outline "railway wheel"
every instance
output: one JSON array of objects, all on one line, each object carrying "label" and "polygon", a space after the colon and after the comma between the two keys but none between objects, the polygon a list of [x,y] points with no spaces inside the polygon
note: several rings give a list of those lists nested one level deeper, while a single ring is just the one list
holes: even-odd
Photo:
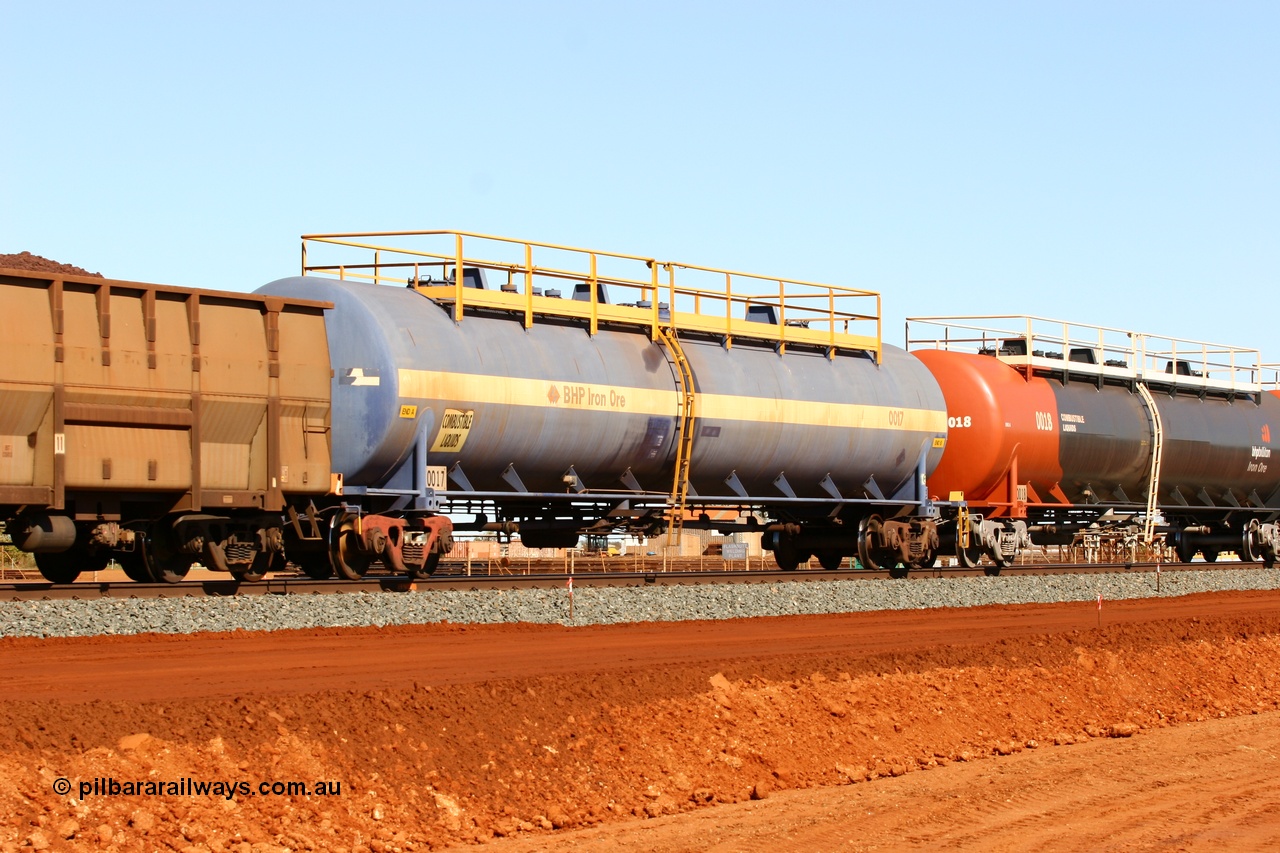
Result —
[{"label": "railway wheel", "polygon": [[94,572],[104,569],[109,559],[106,555],[97,555],[82,547],[73,547],[67,551],[55,553],[35,553],[35,561],[39,572],[47,581],[57,584],[72,584],[82,572]]},{"label": "railway wheel", "polygon": [[1220,552],[1219,549],[1201,548],[1201,552],[1206,562],[1213,563],[1217,561]]},{"label": "railway wheel", "polygon": [[419,568],[415,567],[411,567],[407,569],[409,576],[413,579],[425,579],[433,575],[437,568],[443,554],[437,552],[429,554],[425,557],[424,564]]},{"label": "railway wheel", "polygon": [[180,551],[174,539],[173,532],[162,525],[157,525],[146,535],[138,534],[139,544],[147,570],[152,582],[175,584],[181,582],[186,576],[195,560],[194,556]]},{"label": "railway wheel", "polygon": [[895,550],[881,547],[876,544],[881,537],[882,520],[879,516],[873,515],[862,519],[859,525],[858,552],[859,560],[865,568],[874,571],[886,570],[892,578],[904,578],[908,576],[909,567],[902,565]]},{"label": "railway wheel", "polygon": [[314,580],[327,580],[333,577],[334,569],[328,552],[306,552],[293,557],[296,563],[308,577]]},{"label": "railway wheel", "polygon": [[869,516],[859,521],[858,550],[859,560],[866,569],[876,571],[881,569],[881,562],[879,558],[880,551],[871,540],[880,532],[881,520],[878,516]]},{"label": "railway wheel", "polygon": [[842,552],[831,550],[820,550],[816,554],[820,564],[823,569],[832,571],[840,569],[844,562],[845,556]]},{"label": "railway wheel", "polygon": [[1257,562],[1261,560],[1262,556],[1254,545],[1260,524],[1256,518],[1250,520],[1243,532],[1241,546],[1237,553],[1241,560],[1245,562]]},{"label": "railway wheel", "polygon": [[192,557],[181,555],[171,555],[162,559],[149,561],[148,568],[154,581],[160,583],[177,584],[185,578],[194,562]]},{"label": "railway wheel", "polygon": [[1179,561],[1183,563],[1190,563],[1194,557],[1197,550],[1196,546],[1192,543],[1187,541],[1183,537],[1179,537],[1175,547],[1175,551]]},{"label": "railway wheel", "polygon": [[49,582],[57,584],[64,584],[73,583],[78,577],[81,571],[78,565],[64,553],[38,553],[34,555],[37,567],[42,577]]},{"label": "railway wheel", "polygon": [[962,546],[961,542],[957,537],[955,552],[958,564],[968,569],[977,569],[981,561],[981,549],[973,546],[966,548]]},{"label": "railway wheel", "polygon": [[126,576],[132,581],[142,583],[150,583],[152,579],[142,554],[137,550],[121,553],[117,559]]},{"label": "railway wheel", "polygon": [[1250,520],[1243,532],[1241,549],[1237,553],[1241,560],[1248,562],[1261,562],[1265,568],[1275,568],[1277,556],[1274,544],[1270,538],[1264,536],[1260,522],[1256,518]]},{"label": "railway wheel", "polygon": [[360,536],[355,527],[355,516],[348,516],[339,523],[331,545],[330,554],[334,571],[342,579],[355,581],[363,578],[367,571],[371,562],[369,555],[361,548]]},{"label": "railway wheel", "polygon": [[794,542],[790,537],[784,537],[777,545],[774,550],[774,559],[780,570],[785,571],[795,571],[800,563],[800,555],[795,547]]},{"label": "railway wheel", "polygon": [[931,569],[936,565],[938,554],[936,550],[929,552],[926,556],[919,560],[912,563],[910,568],[914,569],[923,570]]}]

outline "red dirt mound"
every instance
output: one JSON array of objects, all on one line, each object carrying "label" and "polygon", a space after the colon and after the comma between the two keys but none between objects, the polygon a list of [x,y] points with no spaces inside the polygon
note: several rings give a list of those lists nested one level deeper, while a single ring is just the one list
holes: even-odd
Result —
[{"label": "red dirt mound", "polygon": [[7,268],[35,272],[59,273],[66,275],[77,275],[103,278],[102,273],[90,272],[80,267],[55,261],[25,251],[14,254],[0,254],[0,268]]},{"label": "red dirt mound", "polygon": [[[1134,814],[1065,806],[1107,788],[1103,802],[1122,802],[1132,785],[1160,787],[1161,823],[1127,849],[1256,849],[1279,835],[1247,805],[1277,803],[1272,766],[1230,777],[1229,768],[1276,758],[1276,743],[1236,729],[1212,780],[1165,777],[1207,761],[1191,736],[1154,751],[1124,752],[1117,744],[1254,716],[1273,725],[1280,707],[1280,600],[1262,593],[1165,599],[1154,617],[1139,604],[1117,603],[1100,629],[1091,603],[584,629],[522,626],[399,628],[156,638],[0,642],[0,852],[24,849],[276,853],[305,850],[418,851],[505,838],[547,851],[584,828],[625,838],[635,824],[691,820],[686,832],[610,849],[703,850],[724,831],[722,850],[833,849],[844,841],[822,833],[754,845],[728,840],[740,806],[795,803],[785,792],[829,791],[801,817],[778,817],[808,826],[852,826],[836,801],[877,812],[891,809],[876,792],[954,778],[952,793],[932,794],[930,826],[907,827],[922,849],[965,828],[946,815],[996,816],[996,808],[1021,808],[998,850],[1039,849],[1037,832],[1082,831],[1105,847],[1111,823],[1134,824]],[[1236,802],[1231,848],[1184,846],[1204,812],[1205,803]],[[1032,787],[989,783],[994,768],[1032,766],[1024,758],[1060,752],[1070,755],[1070,771],[1047,764]],[[939,619],[954,625],[946,638],[867,649],[857,638],[928,636]],[[486,675],[471,677],[431,651],[447,646]],[[153,667],[151,685],[124,694],[143,668],[120,663],[123,654]],[[645,653],[644,641],[658,636],[685,651]],[[305,662],[276,650],[301,640],[312,650]],[[1060,802],[1043,820],[1027,821],[1026,808]],[[345,662],[357,652],[368,674],[353,676]],[[56,677],[47,684],[28,671],[35,660]],[[970,833],[961,849],[992,849]],[[614,638],[628,639],[632,654],[624,660]],[[174,670],[174,659],[201,665]],[[194,691],[188,681],[219,687]]]}]

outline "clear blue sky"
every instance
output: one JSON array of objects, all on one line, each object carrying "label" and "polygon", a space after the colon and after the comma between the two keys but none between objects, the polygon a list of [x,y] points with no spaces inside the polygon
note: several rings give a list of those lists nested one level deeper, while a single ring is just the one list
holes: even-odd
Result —
[{"label": "clear blue sky", "polygon": [[885,339],[901,344],[901,317],[921,314],[1028,313],[1261,348],[1266,359],[1280,362],[1276,307],[1280,273],[1280,2],[681,2],[45,3],[0,0],[0,252],[29,251],[121,278],[242,290],[297,271],[299,234],[324,231],[460,228],[876,289],[884,293]]}]

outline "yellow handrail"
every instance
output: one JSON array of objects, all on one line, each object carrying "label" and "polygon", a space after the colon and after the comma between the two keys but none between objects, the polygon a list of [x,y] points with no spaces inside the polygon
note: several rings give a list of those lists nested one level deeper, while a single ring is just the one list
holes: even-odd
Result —
[{"label": "yellow handrail", "polygon": [[[880,298],[875,291],[676,262],[663,262],[650,257],[463,231],[433,230],[303,235],[302,274],[335,274],[352,281],[409,283],[427,296],[451,304],[454,322],[463,322],[467,306],[513,310],[530,327],[537,316],[577,317],[586,320],[591,334],[596,334],[601,323],[645,326],[656,340],[660,324],[684,331],[716,335],[729,347],[735,338],[771,341],[781,353],[792,344],[826,348],[831,356],[838,350],[868,351],[879,360],[881,351]],[[468,268],[505,274],[504,291],[467,287]],[[585,286],[584,299],[556,299],[538,289],[561,282]],[[426,245],[401,247],[383,245],[382,238],[410,238]],[[601,300],[601,285],[618,290],[625,298],[613,302]],[[765,323],[748,315],[751,306],[767,306]],[[340,263],[316,261],[321,252],[341,255]],[[372,253],[372,262],[349,259],[352,252]],[[698,279],[708,275],[721,284],[708,287]],[[667,271],[667,282],[659,288],[659,267]],[[677,282],[677,270],[686,272],[685,280]],[[660,304],[660,293],[666,296],[667,305]]]}]

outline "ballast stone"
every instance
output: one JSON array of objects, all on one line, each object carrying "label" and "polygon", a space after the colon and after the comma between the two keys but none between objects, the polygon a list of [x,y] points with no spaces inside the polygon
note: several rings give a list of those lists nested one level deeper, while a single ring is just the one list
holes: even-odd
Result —
[{"label": "ballast stone", "polygon": [[337,595],[316,595],[7,602],[0,606],[0,637],[66,637],[152,633],[175,634],[244,630],[263,631],[442,623],[481,624],[522,622],[582,626],[590,625],[742,618],[1095,600],[1100,593],[1105,601],[1237,590],[1280,590],[1280,571],[1259,568],[1163,572],[1158,593],[1154,573],[1056,576],[917,578],[906,581],[799,581],[782,584],[750,584],[575,588],[572,619],[567,589],[535,589],[488,591],[428,590],[406,593],[353,593]]}]

